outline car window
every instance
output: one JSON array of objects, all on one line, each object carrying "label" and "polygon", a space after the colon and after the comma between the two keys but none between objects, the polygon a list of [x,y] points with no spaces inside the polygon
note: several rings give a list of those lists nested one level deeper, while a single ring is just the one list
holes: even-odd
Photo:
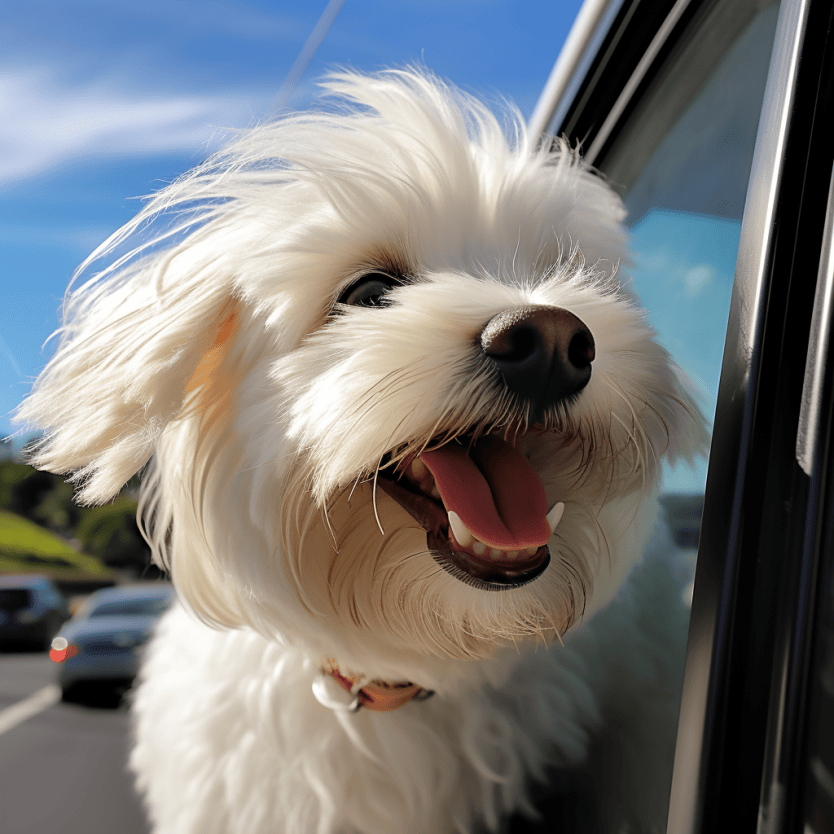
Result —
[{"label": "car window", "polygon": [[[633,263],[626,267],[631,285],[646,308],[659,339],[687,376],[711,427],[714,415],[743,211],[779,6],[771,0],[714,3],[676,47],[602,158],[595,163],[624,196],[632,239]],[[673,538],[680,553],[675,565],[690,596],[708,461],[700,459],[693,468],[683,463],[664,466],[662,496]]]},{"label": "car window", "polygon": [[165,597],[150,597],[148,598],[137,598],[114,600],[107,600],[91,606],[85,614],[89,617],[122,616],[150,616],[161,615],[170,605],[173,598]]},{"label": "car window", "polygon": [[0,609],[7,611],[16,611],[30,606],[30,592],[24,589],[10,588],[0,589]]},{"label": "car window", "polygon": [[[778,11],[778,2],[745,1],[718,4],[697,30],[680,45],[599,166],[615,185],[624,191],[635,261],[629,273],[659,338],[688,376],[711,423],[714,414],[743,209]],[[664,491],[675,493],[702,493],[706,479],[706,462],[699,462],[694,471],[683,465],[665,468]]]},{"label": "car window", "polygon": [[47,586],[47,597],[49,604],[60,608],[66,606],[66,600],[59,590],[53,586]]},{"label": "car window", "polygon": [[[604,138],[594,163],[624,197],[632,239],[633,263],[623,266],[625,277],[647,310],[658,337],[687,376],[711,427],[714,418],[743,214],[779,10],[775,0],[740,0],[704,4],[689,24],[686,34],[671,47],[659,71],[647,79],[611,139]],[[674,548],[668,561],[685,588],[684,599],[690,601],[708,462],[700,460],[693,469],[685,464],[664,467],[661,498],[669,518]],[[656,774],[655,785],[671,788],[671,761],[668,772]]]}]

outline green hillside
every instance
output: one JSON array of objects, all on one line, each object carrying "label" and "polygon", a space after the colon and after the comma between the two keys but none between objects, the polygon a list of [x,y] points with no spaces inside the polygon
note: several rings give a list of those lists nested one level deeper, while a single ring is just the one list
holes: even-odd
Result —
[{"label": "green hillside", "polygon": [[106,577],[110,572],[98,559],[79,553],[58,536],[31,522],[13,513],[0,510],[0,573],[21,573],[44,572],[56,578],[67,576],[85,576]]}]

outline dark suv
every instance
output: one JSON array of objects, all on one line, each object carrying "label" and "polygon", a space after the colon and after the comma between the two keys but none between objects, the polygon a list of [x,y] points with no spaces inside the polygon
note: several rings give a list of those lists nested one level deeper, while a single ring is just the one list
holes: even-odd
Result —
[{"label": "dark suv", "polygon": [[0,575],[0,648],[8,646],[23,646],[46,650],[55,634],[69,615],[67,602],[53,581],[47,577],[34,575],[24,576]]},{"label": "dark suv", "polygon": [[822,0],[587,0],[532,118],[532,132],[565,135],[624,194],[636,257],[628,271],[660,337],[689,375],[714,423],[708,470],[666,472],[664,504],[679,521],[694,558],[698,536],[697,513],[703,502],[674,773],[656,775],[672,783],[668,831],[674,834],[834,832],[834,380],[831,342],[834,284],[834,2]]}]

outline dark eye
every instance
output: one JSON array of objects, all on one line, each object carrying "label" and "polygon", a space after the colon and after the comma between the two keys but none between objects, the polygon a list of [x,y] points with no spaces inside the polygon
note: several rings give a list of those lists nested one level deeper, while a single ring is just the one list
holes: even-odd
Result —
[{"label": "dark eye", "polygon": [[339,297],[338,303],[351,306],[372,307],[384,306],[387,302],[386,296],[393,288],[401,283],[399,279],[382,273],[370,273],[363,276],[348,287]]}]

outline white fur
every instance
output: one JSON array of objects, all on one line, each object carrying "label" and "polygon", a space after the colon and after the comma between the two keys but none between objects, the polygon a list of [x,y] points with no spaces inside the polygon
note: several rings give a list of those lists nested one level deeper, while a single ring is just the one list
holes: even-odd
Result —
[{"label": "white fur", "polygon": [[[621,203],[608,186],[560,142],[533,151],[515,112],[502,124],[485,106],[419,71],[335,75],[326,86],[337,99],[328,111],[291,116],[241,133],[221,153],[157,195],[137,218],[89,259],[110,253],[113,264],[68,296],[60,345],[19,416],[48,430],[35,458],[37,466],[74,474],[83,502],[106,502],[145,464],[143,515],[158,562],[169,566],[184,606],[166,616],[151,646],[135,699],[136,745],[131,761],[157,834],[338,834],[467,832],[479,823],[496,830],[502,814],[527,805],[527,783],[549,766],[579,763],[610,712],[675,697],[670,674],[662,604],[649,617],[619,591],[640,559],[655,517],[660,458],[696,455],[705,442],[701,417],[618,272],[628,250]],[[549,544],[553,561],[542,576],[525,586],[497,593],[470,586],[439,568],[427,548],[425,533],[397,503],[373,487],[384,454],[401,454],[473,426],[510,432],[527,418],[479,365],[478,335],[497,313],[530,305],[566,307],[594,333],[597,354],[590,382],[573,404],[550,414],[547,433],[526,433],[520,441],[544,483],[549,503],[566,502],[565,516]],[[345,672],[388,681],[412,681],[438,694],[390,713],[331,713],[313,698],[310,685],[328,657]],[[391,293],[391,306],[330,314],[335,297],[365,269],[399,269],[416,279]],[[146,242],[119,258],[118,248],[129,234],[145,232]],[[633,584],[655,594],[664,580],[643,577]]]}]

